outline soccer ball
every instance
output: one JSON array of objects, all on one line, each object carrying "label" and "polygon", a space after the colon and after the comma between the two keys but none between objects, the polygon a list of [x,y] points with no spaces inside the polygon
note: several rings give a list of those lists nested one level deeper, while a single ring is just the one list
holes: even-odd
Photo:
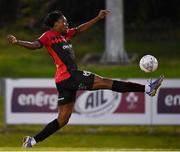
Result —
[{"label": "soccer ball", "polygon": [[143,56],[140,60],[139,65],[141,70],[145,72],[151,72],[155,71],[158,67],[158,62],[156,58],[154,56],[150,55],[147,55]]}]

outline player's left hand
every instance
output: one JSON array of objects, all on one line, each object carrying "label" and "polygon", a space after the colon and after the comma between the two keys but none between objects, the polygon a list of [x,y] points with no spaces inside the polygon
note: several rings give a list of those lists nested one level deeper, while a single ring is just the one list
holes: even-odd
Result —
[{"label": "player's left hand", "polygon": [[16,44],[17,42],[17,40],[15,36],[13,35],[9,35],[8,34],[7,39],[10,44]]},{"label": "player's left hand", "polygon": [[109,10],[100,10],[100,11],[97,17],[99,17],[99,19],[102,19],[106,17],[110,12]]}]

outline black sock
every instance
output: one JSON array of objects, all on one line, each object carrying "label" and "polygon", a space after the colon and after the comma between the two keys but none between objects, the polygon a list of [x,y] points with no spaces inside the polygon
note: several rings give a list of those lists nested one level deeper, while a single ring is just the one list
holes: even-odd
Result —
[{"label": "black sock", "polygon": [[129,82],[119,81],[114,80],[112,86],[112,90],[118,92],[123,92],[121,93],[126,92],[144,92],[145,90],[145,85],[143,85],[136,83]]},{"label": "black sock", "polygon": [[55,132],[60,129],[59,124],[56,118],[55,120],[54,120],[48,124],[46,126],[42,131],[35,136],[34,137],[34,138],[36,142],[42,141],[47,138],[47,137],[51,135]]}]

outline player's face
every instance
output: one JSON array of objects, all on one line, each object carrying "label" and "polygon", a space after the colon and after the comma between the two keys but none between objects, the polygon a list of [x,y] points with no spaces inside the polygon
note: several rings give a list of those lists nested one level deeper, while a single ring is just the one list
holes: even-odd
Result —
[{"label": "player's face", "polygon": [[66,34],[68,29],[69,24],[68,23],[66,18],[64,17],[66,16],[63,16],[59,18],[59,19],[55,24],[56,28],[58,31],[59,32],[63,34]]}]

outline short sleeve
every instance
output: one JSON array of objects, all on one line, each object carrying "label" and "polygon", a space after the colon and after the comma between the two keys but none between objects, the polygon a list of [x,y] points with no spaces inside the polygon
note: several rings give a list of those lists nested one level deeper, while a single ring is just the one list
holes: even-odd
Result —
[{"label": "short sleeve", "polygon": [[77,33],[77,28],[71,28],[69,29],[68,30],[66,36],[67,39],[71,40]]},{"label": "short sleeve", "polygon": [[38,39],[43,46],[48,46],[49,39],[47,34],[45,33],[43,33]]}]

